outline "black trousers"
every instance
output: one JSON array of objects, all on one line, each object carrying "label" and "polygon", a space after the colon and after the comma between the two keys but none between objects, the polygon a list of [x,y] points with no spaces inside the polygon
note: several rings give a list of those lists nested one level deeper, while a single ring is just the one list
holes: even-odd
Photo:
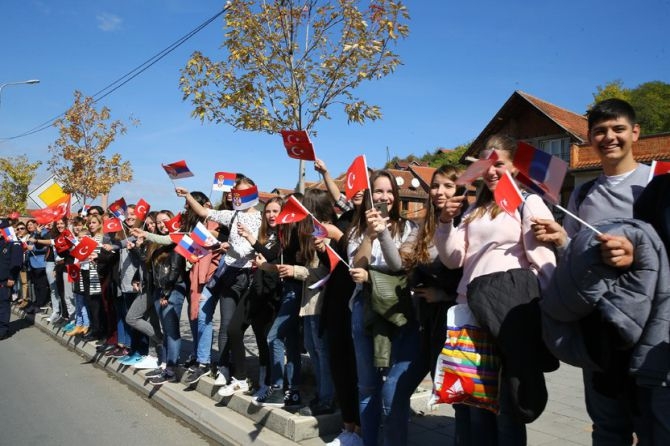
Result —
[{"label": "black trousers", "polygon": [[50,290],[45,268],[33,269],[32,267],[29,271],[29,277],[34,289],[34,303],[37,308],[42,307],[47,305],[50,300]]}]

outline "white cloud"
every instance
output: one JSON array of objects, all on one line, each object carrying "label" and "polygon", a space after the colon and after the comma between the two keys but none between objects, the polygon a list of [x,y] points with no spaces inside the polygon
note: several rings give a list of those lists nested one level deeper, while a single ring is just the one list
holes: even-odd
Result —
[{"label": "white cloud", "polygon": [[98,28],[103,31],[107,32],[116,30],[122,27],[123,19],[113,13],[104,12],[96,16],[98,23]]}]

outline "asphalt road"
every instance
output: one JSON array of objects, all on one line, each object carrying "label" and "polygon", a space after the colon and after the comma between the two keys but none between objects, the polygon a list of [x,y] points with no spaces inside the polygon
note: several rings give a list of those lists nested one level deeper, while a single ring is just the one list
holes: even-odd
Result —
[{"label": "asphalt road", "polygon": [[65,445],[70,446],[81,445],[164,446],[182,444],[192,446],[214,444],[210,440],[179,420],[163,412],[144,397],[133,391],[127,386],[52,340],[37,329],[19,320],[11,323],[20,330],[10,338],[0,342],[0,446],[44,445],[49,446]]}]

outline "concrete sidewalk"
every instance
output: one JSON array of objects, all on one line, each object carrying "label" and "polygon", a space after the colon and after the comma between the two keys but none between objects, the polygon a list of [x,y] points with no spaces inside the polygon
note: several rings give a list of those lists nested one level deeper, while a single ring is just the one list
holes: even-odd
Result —
[{"label": "concrete sidewalk", "polygon": [[[206,435],[223,444],[287,445],[298,444],[313,446],[322,445],[336,436],[340,426],[339,414],[317,417],[306,417],[277,408],[260,408],[252,405],[250,396],[237,394],[227,398],[218,397],[212,378],[203,378],[194,389],[180,383],[168,384],[158,387],[152,387],[144,377],[145,371],[137,371],[129,367],[118,365],[116,360],[97,354],[93,345],[65,336],[62,330],[54,329],[38,316],[34,322],[35,326],[72,351],[87,358],[98,366],[172,413],[197,428]],[[546,410],[538,420],[528,426],[528,445],[591,445],[591,424],[584,407],[581,371],[562,363],[559,370],[546,376],[550,398]],[[440,405],[436,410],[428,411],[425,404],[427,392],[416,394],[412,406],[415,412],[410,421],[409,445],[441,444],[448,445],[453,443],[453,409],[448,405]],[[183,317],[182,322],[185,339],[184,354],[191,350],[188,341],[189,331],[187,319]],[[253,336],[249,335],[247,341],[249,353],[253,355],[255,351]],[[307,379],[304,401],[309,401],[310,380]],[[425,380],[421,387],[430,388],[430,380]],[[15,317],[25,317],[22,313],[15,311]],[[255,363],[253,357],[248,364]]]}]

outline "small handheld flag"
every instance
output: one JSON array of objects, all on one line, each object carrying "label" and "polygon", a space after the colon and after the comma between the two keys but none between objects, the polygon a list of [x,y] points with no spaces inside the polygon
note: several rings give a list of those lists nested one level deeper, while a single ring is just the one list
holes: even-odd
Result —
[{"label": "small handheld flag", "polygon": [[288,156],[292,158],[297,159],[312,161],[316,160],[314,149],[305,130],[282,130],[281,133]]},{"label": "small handheld flag", "polygon": [[365,155],[361,155],[356,157],[348,169],[346,174],[345,193],[347,199],[352,199],[354,195],[358,192],[369,188],[369,182],[367,172],[367,167],[365,157]]},{"label": "small handheld flag", "polygon": [[71,247],[75,245],[73,241],[74,237],[72,233],[68,229],[64,229],[54,240],[54,246],[56,250],[59,254],[66,251]]},{"label": "small handheld flag", "polygon": [[85,236],[81,240],[73,249],[71,252],[72,256],[81,261],[86,260],[97,246],[97,242],[91,237]]},{"label": "small handheld flag", "polygon": [[314,217],[312,215],[313,231],[311,234],[313,237],[318,238],[324,238],[328,237],[328,232],[327,228]]},{"label": "small handheld flag", "polygon": [[14,228],[12,226],[8,226],[8,227],[2,229],[2,233],[1,234],[5,240],[9,243],[18,241]]},{"label": "small handheld flag", "polygon": [[198,262],[201,257],[207,255],[208,251],[204,248],[195,243],[188,235],[183,234],[180,238],[176,234],[170,237],[177,243],[174,249],[176,252],[186,258],[189,262],[194,263]]},{"label": "small handheld flag", "polygon": [[127,207],[126,203],[123,197],[109,205],[108,210],[117,218],[122,221],[124,221],[126,217]]},{"label": "small handheld flag", "polygon": [[653,160],[650,166],[650,173],[648,181],[649,182],[656,176],[665,174],[670,173],[670,161],[659,161]]},{"label": "small handheld flag", "polygon": [[310,213],[294,196],[290,196],[283,206],[281,212],[277,216],[276,220],[278,224],[285,224],[297,222],[302,220],[307,217]]},{"label": "small handheld flag", "polygon": [[209,231],[202,222],[198,222],[193,230],[190,234],[191,239],[198,244],[203,247],[209,247],[214,245],[218,243],[218,241]]},{"label": "small handheld flag", "polygon": [[513,164],[525,177],[533,182],[543,191],[542,196],[553,204],[558,204],[560,201],[560,192],[568,167],[568,163],[561,159],[521,141],[518,143],[517,150],[514,157]]},{"label": "small handheld flag", "polygon": [[237,173],[225,172],[215,172],[214,179],[212,189],[213,191],[228,192],[231,190],[235,183],[237,177]]},{"label": "small handheld flag", "polygon": [[171,180],[180,179],[194,176],[195,175],[191,172],[186,163],[184,159],[176,162],[168,164],[161,164],[167,174]]},{"label": "small handheld flag", "polygon": [[113,233],[118,232],[123,230],[122,224],[120,219],[116,218],[105,218],[103,221],[103,233]]},{"label": "small handheld flag", "polygon": [[179,213],[176,215],[171,219],[164,223],[170,233],[178,232],[179,231],[181,227],[182,213]]},{"label": "small handheld flag", "polygon": [[245,189],[232,189],[232,204],[234,210],[244,210],[248,209],[257,205],[259,201],[259,197],[258,190],[256,186],[252,186]]},{"label": "small handheld flag", "polygon": [[38,224],[47,224],[59,220],[68,214],[70,207],[70,194],[66,200],[59,200],[58,203],[46,208],[30,211],[30,214],[34,217]]},{"label": "small handheld flag", "polygon": [[73,283],[79,281],[80,275],[80,265],[76,263],[72,263],[74,264],[70,264],[66,265],[66,270],[68,277],[68,281],[69,283]]},{"label": "small handheld flag", "polygon": [[140,199],[135,206],[135,215],[138,220],[145,220],[146,217],[150,210],[151,206],[144,199]]},{"label": "small handheld flag", "polygon": [[494,198],[497,205],[507,213],[513,217],[516,210],[523,201],[523,196],[517,186],[513,179],[508,171],[505,171],[505,174],[499,179],[494,192]]}]

